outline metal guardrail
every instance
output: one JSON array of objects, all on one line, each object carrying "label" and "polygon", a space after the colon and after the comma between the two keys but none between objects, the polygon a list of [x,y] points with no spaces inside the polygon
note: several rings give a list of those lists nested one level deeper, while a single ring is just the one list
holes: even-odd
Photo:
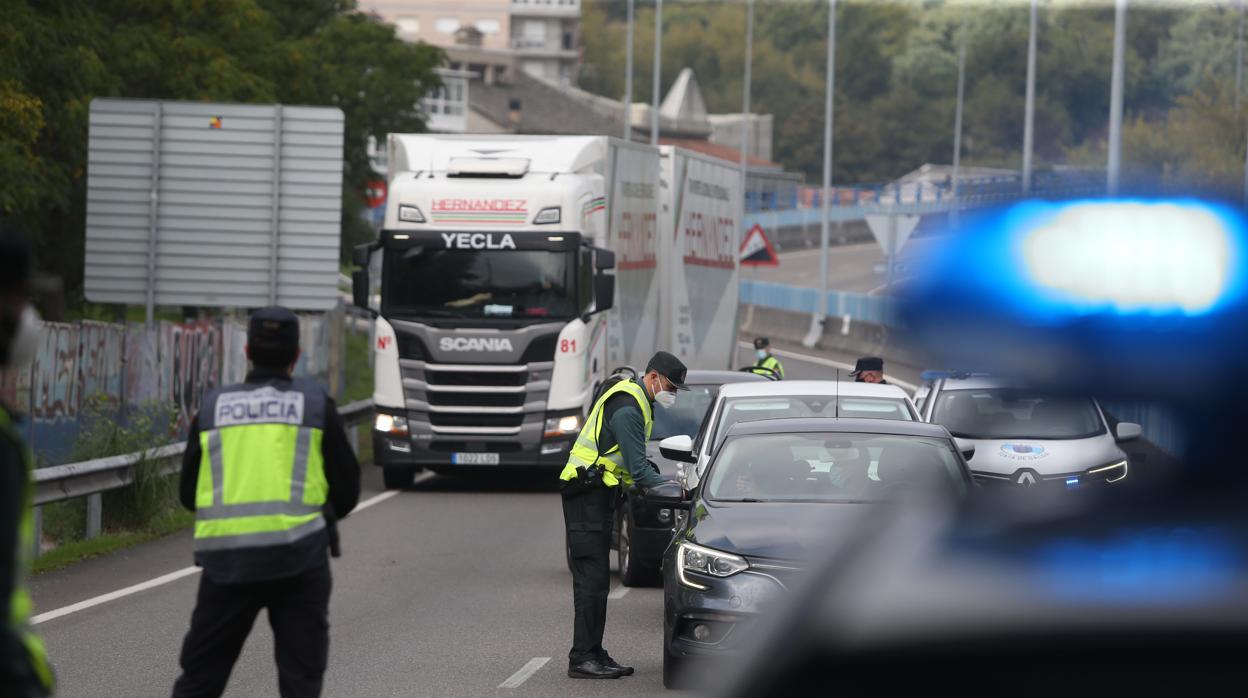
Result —
[{"label": "metal guardrail", "polygon": [[[102,493],[130,485],[134,481],[137,467],[143,463],[158,463],[156,473],[164,477],[180,470],[180,459],[187,445],[183,442],[166,445],[144,451],[37,469],[34,473],[35,488],[34,499],[36,518],[36,549],[40,538],[41,520],[40,505],[87,497],[86,538],[93,538],[101,532],[102,510]],[[357,426],[373,417],[374,407],[371,398],[344,405],[338,409],[348,429],[353,447],[358,445]]]}]

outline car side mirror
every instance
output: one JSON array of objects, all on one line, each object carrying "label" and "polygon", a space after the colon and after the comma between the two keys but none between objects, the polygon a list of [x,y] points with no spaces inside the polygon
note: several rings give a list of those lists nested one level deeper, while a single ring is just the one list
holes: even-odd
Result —
[{"label": "car side mirror", "polygon": [[678,482],[666,481],[646,490],[644,498],[648,503],[671,507],[680,507],[689,504],[691,500],[686,494],[682,485]]},{"label": "car side mirror", "polygon": [[955,438],[955,443],[959,451],[965,459],[969,461],[974,455],[976,451],[976,446],[972,441],[961,438]]},{"label": "car side mirror", "polygon": [[686,463],[692,463],[696,462],[692,452],[693,446],[691,437],[687,435],[675,435],[661,440],[659,444],[659,451],[665,458]]},{"label": "car side mirror", "polygon": [[1116,425],[1115,434],[1117,441],[1123,442],[1137,439],[1142,436],[1142,425],[1130,422],[1121,422]]}]

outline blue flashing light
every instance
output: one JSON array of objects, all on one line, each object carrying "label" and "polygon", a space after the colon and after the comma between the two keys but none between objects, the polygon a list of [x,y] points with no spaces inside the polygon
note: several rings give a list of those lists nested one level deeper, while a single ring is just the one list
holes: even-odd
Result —
[{"label": "blue flashing light", "polygon": [[965,311],[988,310],[1024,321],[1042,323],[1100,316],[1128,318],[1193,318],[1213,314],[1244,301],[1248,287],[1248,232],[1243,217],[1229,206],[1191,199],[1156,200],[1120,199],[1021,203],[988,218],[938,249],[914,287],[916,301],[931,303],[956,299]]},{"label": "blue flashing light", "polygon": [[1073,488],[1079,484],[1079,478],[1076,477],[1066,478],[1065,483],[1068,488]]},{"label": "blue flashing light", "polygon": [[1053,596],[1095,603],[1148,603],[1161,601],[1182,602],[1198,601],[1218,592],[1235,592],[1242,559],[1239,549],[1225,533],[1210,527],[1125,531],[1104,540],[1070,538],[1053,541],[1035,552],[1040,579]]}]

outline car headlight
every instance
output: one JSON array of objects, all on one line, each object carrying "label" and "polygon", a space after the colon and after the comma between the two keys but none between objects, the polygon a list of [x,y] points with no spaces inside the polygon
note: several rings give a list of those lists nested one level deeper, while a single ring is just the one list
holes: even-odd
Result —
[{"label": "car headlight", "polygon": [[546,438],[555,438],[575,434],[578,432],[581,426],[581,415],[567,415],[560,417],[550,417],[545,420],[543,437]]},{"label": "car headlight", "polygon": [[406,436],[410,434],[407,421],[405,417],[383,413],[379,413],[375,416],[374,427],[375,431],[386,433],[395,436]]},{"label": "car headlight", "polygon": [[398,218],[401,222],[422,223],[426,222],[424,215],[418,207],[409,205],[400,205],[398,209]]},{"label": "car headlight", "polygon": [[1090,475],[1101,475],[1105,477],[1105,481],[1110,483],[1117,482],[1125,478],[1128,473],[1128,463],[1127,459],[1124,459],[1102,466],[1090,469],[1086,472]]},{"label": "car headlight", "polygon": [[694,572],[720,578],[732,576],[749,568],[745,559],[740,556],[685,542],[681,542],[677,552],[678,565],[677,567],[679,580],[682,585],[699,590],[704,590],[709,587],[690,580],[685,572]]}]

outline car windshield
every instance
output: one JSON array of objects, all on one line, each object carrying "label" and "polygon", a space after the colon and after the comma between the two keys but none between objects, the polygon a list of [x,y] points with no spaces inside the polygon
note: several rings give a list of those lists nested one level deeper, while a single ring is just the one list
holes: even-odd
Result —
[{"label": "car windshield", "polygon": [[659,440],[676,435],[695,435],[707,411],[718,393],[719,385],[690,385],[688,390],[677,391],[677,400],[670,408],[656,407],[654,411],[652,432],[650,437],[652,441]]},{"label": "car windshield", "polygon": [[832,395],[806,395],[800,396],[730,398],[726,400],[716,428],[716,445],[720,444],[731,427],[736,423],[781,418],[820,417],[872,418],[911,421],[914,417],[903,398],[864,397],[840,396],[838,404]]},{"label": "car windshield", "polygon": [[400,317],[432,316],[482,318],[540,317],[569,318],[577,312],[575,275],[577,258],[575,251],[525,250],[452,250],[411,247],[388,250],[384,256],[382,296],[385,314]]},{"label": "car windshield", "polygon": [[1051,397],[1013,389],[959,389],[940,391],[933,408],[932,422],[945,426],[954,436],[976,439],[1030,438],[1035,439],[1072,439],[1093,437],[1106,431],[1093,401],[1087,398]]},{"label": "car windshield", "polygon": [[739,436],[727,441],[711,467],[706,492],[711,500],[753,502],[768,501],[851,502],[874,501],[907,488],[957,495],[966,490],[959,462],[948,440],[925,437],[855,433],[801,433]]}]

